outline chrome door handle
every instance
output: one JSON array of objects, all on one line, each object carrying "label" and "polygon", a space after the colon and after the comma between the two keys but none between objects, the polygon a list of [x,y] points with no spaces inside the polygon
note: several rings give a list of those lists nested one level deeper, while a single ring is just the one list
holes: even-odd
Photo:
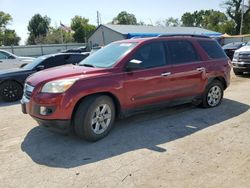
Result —
[{"label": "chrome door handle", "polygon": [[165,77],[171,75],[171,72],[164,72],[166,73],[163,73],[160,75]]},{"label": "chrome door handle", "polygon": [[203,71],[207,70],[203,67],[200,67],[195,70],[199,71]]}]

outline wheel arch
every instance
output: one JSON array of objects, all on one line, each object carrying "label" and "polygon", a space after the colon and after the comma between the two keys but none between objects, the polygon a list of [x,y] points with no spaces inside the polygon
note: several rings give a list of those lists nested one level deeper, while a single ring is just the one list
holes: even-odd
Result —
[{"label": "wheel arch", "polygon": [[78,108],[81,102],[87,98],[87,97],[94,96],[102,96],[102,95],[110,97],[114,103],[116,112],[116,117],[118,117],[121,111],[121,107],[120,103],[118,99],[113,93],[109,92],[98,92],[100,93],[95,93],[87,95],[79,99],[74,107],[73,111],[72,112],[71,119],[73,119],[76,111]]},{"label": "wheel arch", "polygon": [[225,91],[226,87],[227,89],[227,83],[224,77],[220,76],[216,77],[213,77],[209,79],[208,84],[209,84],[216,80],[221,82]]}]

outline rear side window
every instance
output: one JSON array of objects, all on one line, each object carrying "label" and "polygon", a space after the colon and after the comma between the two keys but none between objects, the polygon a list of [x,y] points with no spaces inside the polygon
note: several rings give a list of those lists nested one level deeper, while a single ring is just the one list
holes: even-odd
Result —
[{"label": "rear side window", "polygon": [[226,58],[226,56],[223,50],[217,42],[215,41],[210,40],[210,41],[199,40],[198,42],[200,45],[202,47],[209,57],[211,59]]},{"label": "rear side window", "polygon": [[135,54],[133,58],[142,62],[142,66],[145,68],[149,68],[158,67],[166,65],[165,56],[165,51],[163,43],[159,42],[154,43],[146,44],[139,49]]},{"label": "rear side window", "polygon": [[200,58],[196,51],[191,42],[187,41],[183,41],[180,40],[176,41],[170,41],[166,42],[169,54],[172,64],[177,64],[188,63],[193,62],[200,61]]},{"label": "rear side window", "polygon": [[65,56],[66,62],[68,62],[70,64],[77,64],[78,63],[87,57],[87,55],[77,54],[70,54],[72,55]]},{"label": "rear side window", "polygon": [[59,55],[57,56],[51,57],[45,60],[42,64],[43,66],[44,64],[45,68],[49,68],[63,65],[64,65],[68,63],[65,61],[64,55]]}]

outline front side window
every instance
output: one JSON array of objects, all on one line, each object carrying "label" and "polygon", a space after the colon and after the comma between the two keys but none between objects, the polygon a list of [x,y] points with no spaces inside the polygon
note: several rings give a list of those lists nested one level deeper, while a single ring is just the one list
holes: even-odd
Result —
[{"label": "front side window", "polygon": [[188,63],[193,62],[200,61],[200,58],[196,51],[191,42],[182,40],[174,41],[175,40],[166,42],[169,54],[171,61],[172,64],[177,64]]},{"label": "front side window", "polygon": [[0,53],[0,59],[7,59],[8,57],[5,53],[1,52]]},{"label": "front side window", "polygon": [[119,58],[121,58],[130,52],[137,44],[138,43],[113,43],[103,48],[92,54],[78,64],[81,66],[85,66],[101,68],[109,68],[111,67],[121,59]]},{"label": "front side window", "polygon": [[138,50],[133,57],[134,60],[140,61],[143,68],[149,68],[158,67],[166,65],[165,54],[165,49],[163,43],[159,42],[155,43],[146,44],[139,49]]}]

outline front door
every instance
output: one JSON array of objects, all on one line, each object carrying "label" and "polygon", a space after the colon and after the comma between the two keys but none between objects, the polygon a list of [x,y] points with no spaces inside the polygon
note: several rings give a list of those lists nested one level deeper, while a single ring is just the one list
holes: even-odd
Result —
[{"label": "front door", "polygon": [[131,71],[125,73],[124,85],[126,100],[126,108],[134,108],[143,107],[147,105],[161,102],[171,97],[171,86],[170,81],[171,77],[170,72],[171,74],[171,66],[167,62],[166,54],[165,53],[166,50],[163,42],[154,42],[152,43],[145,44],[137,50],[130,60],[141,62],[143,69]]}]

